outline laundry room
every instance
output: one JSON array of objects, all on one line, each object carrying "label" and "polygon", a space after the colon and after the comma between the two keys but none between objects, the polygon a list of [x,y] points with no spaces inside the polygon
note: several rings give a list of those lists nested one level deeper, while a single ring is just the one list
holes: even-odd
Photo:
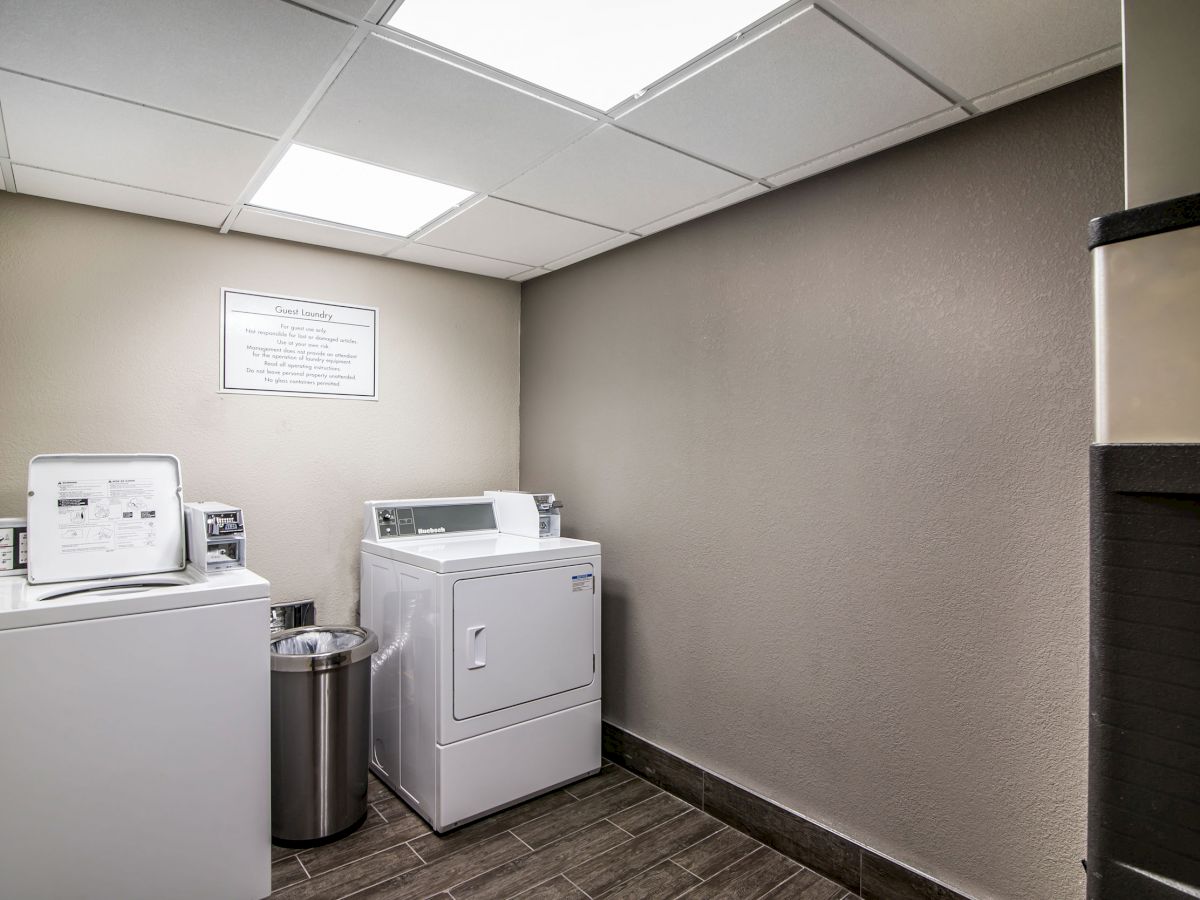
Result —
[{"label": "laundry room", "polygon": [[890,4],[869,0],[602,3],[543,0],[0,0],[0,900],[260,900],[264,898],[793,898],[801,900],[1176,900],[1199,896],[1200,585],[1200,163],[1200,6],[1187,0],[1039,0]]}]

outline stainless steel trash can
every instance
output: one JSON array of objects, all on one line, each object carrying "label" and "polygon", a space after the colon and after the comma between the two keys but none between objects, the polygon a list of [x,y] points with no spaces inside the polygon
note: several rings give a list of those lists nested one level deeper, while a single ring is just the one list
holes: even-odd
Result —
[{"label": "stainless steel trash can", "polygon": [[308,626],[271,635],[271,701],[272,837],[280,843],[311,843],[333,838],[356,825],[366,814],[370,695],[370,659],[379,642],[371,631],[351,626]]}]

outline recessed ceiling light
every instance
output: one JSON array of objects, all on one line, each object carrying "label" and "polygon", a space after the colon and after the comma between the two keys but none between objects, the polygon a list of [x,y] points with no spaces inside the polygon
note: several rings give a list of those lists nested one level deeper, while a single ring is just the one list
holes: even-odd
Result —
[{"label": "recessed ceiling light", "polygon": [[601,110],[608,110],[778,7],[779,0],[568,0],[405,0],[385,24]]},{"label": "recessed ceiling light", "polygon": [[472,195],[469,191],[315,149],[292,144],[249,203],[254,206],[399,236],[407,236]]}]

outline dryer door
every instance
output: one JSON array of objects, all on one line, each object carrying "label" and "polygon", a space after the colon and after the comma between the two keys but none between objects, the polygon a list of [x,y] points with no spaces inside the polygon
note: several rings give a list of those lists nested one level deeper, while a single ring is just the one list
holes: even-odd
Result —
[{"label": "dryer door", "polygon": [[453,601],[454,653],[454,719],[462,720],[586,686],[595,678],[594,581],[592,565],[584,564],[459,580],[454,585]]}]

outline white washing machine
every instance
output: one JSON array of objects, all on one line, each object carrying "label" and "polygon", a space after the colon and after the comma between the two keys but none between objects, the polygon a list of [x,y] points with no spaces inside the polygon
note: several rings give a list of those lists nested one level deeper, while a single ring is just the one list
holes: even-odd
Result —
[{"label": "white washing machine", "polygon": [[439,833],[597,771],[601,763],[600,677],[601,545],[589,541],[521,536],[499,532],[491,496],[424,500],[371,501],[366,504],[361,559],[361,620],[381,638],[373,664],[371,768]]},{"label": "white washing machine", "polygon": [[[178,462],[171,457],[42,457],[31,463],[29,521],[30,578],[0,578],[0,896],[36,900],[157,900],[171,898],[258,900],[270,892],[269,583],[246,569],[208,576],[184,565]],[[175,570],[135,574],[143,567]]]}]

